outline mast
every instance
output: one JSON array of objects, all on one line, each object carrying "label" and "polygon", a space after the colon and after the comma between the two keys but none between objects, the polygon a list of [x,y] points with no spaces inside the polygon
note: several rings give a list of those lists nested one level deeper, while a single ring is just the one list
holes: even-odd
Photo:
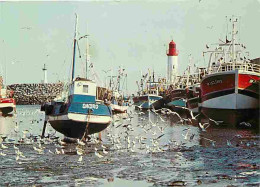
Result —
[{"label": "mast", "polygon": [[233,16],[232,19],[232,62],[235,62],[235,33],[236,35],[235,30],[235,21],[233,20]]},{"label": "mast", "polygon": [[192,59],[191,54],[189,58],[188,72],[186,85],[187,89],[189,87],[189,83],[190,71],[191,63]]},{"label": "mast", "polygon": [[77,38],[76,40],[77,34],[77,25],[78,19],[77,14],[74,15],[76,16],[75,27],[74,39],[73,46],[73,57],[72,61],[73,59],[72,64],[72,76],[71,80],[72,82],[74,78],[75,68],[75,60],[76,46]]},{"label": "mast", "polygon": [[86,73],[85,71],[86,75],[86,79],[88,79],[88,65],[90,60],[89,51],[89,47],[88,36],[90,35],[86,35],[87,42],[86,47]]},{"label": "mast", "polygon": [[237,34],[235,22],[238,22],[237,17],[236,20],[234,16],[232,16],[232,19],[230,19],[232,22],[232,57],[233,69],[235,69],[236,65],[235,67],[236,63],[236,53],[235,44],[236,46],[235,41],[236,40],[235,35]]}]

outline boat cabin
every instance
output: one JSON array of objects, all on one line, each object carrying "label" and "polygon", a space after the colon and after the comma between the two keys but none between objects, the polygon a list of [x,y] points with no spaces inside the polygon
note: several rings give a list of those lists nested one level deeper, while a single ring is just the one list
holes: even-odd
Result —
[{"label": "boat cabin", "polygon": [[90,80],[82,78],[76,78],[76,80],[70,85],[69,90],[69,101],[72,103],[95,103],[96,101],[96,92],[97,88],[96,83]]}]

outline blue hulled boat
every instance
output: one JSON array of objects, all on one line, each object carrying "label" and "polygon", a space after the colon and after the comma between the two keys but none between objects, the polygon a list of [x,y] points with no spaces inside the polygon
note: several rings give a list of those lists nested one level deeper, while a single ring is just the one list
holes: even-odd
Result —
[{"label": "blue hulled boat", "polygon": [[72,71],[72,77],[67,96],[61,101],[53,101],[42,106],[40,110],[45,111],[45,122],[44,126],[43,135],[44,137],[44,133],[47,121],[48,121],[55,130],[63,134],[68,137],[75,138],[86,138],[89,134],[97,133],[103,130],[111,123],[112,119],[112,112],[110,107],[106,105],[103,101],[97,99],[97,86],[95,82],[86,78],[79,78],[74,79],[75,61],[75,53],[77,40],[76,37],[76,28],[75,30]]},{"label": "blue hulled boat", "polygon": [[154,72],[152,78],[150,75],[148,80],[146,83],[146,89],[143,88],[143,85],[146,78],[148,74],[142,78],[140,83],[141,89],[138,93],[138,96],[133,97],[133,103],[137,108],[142,109],[150,109],[154,108],[153,103],[163,98],[164,97],[160,96],[160,92],[164,89],[163,87],[163,83],[161,80],[155,81]]}]

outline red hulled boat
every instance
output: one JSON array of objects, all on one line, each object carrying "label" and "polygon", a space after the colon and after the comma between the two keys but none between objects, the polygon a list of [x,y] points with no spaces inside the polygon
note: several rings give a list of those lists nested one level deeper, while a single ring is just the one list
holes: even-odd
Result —
[{"label": "red hulled boat", "polygon": [[253,119],[259,119],[259,92],[260,70],[260,65],[249,60],[248,57],[244,56],[243,51],[246,47],[242,44],[236,43],[235,36],[238,32],[236,30],[236,24],[238,20],[232,17],[231,21],[233,26],[232,33],[232,40],[220,43],[215,50],[205,52],[210,53],[210,57],[207,75],[201,80],[201,109],[203,114],[214,120],[224,122],[225,124],[238,125],[242,122],[246,122]]},{"label": "red hulled boat", "polygon": [[[1,89],[0,107],[0,112],[4,115],[6,115],[14,111],[15,111],[16,107],[15,99],[11,97],[13,96],[12,92],[8,94],[6,94],[6,89]],[[7,97],[8,96],[10,97]]]}]

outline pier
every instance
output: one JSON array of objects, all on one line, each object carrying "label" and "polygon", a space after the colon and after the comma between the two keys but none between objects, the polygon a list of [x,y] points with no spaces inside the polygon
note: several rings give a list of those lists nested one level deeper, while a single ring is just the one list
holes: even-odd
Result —
[{"label": "pier", "polygon": [[13,91],[13,97],[15,98],[17,106],[18,105],[39,105],[45,102],[48,102],[52,100],[59,95],[60,95],[63,89],[63,84],[64,83],[61,82],[57,83],[52,83],[26,84],[16,84],[8,85],[6,90]]}]

